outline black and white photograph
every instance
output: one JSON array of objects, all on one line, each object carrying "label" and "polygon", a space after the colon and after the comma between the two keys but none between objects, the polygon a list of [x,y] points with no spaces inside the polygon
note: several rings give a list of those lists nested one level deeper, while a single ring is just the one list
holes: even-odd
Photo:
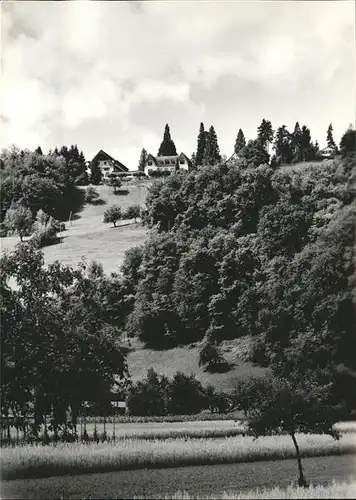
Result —
[{"label": "black and white photograph", "polygon": [[0,285],[1,354],[0,367],[0,496],[1,500],[130,499],[195,500],[356,498],[356,4],[354,0],[145,0],[141,1],[89,0],[3,0],[0,4]]}]

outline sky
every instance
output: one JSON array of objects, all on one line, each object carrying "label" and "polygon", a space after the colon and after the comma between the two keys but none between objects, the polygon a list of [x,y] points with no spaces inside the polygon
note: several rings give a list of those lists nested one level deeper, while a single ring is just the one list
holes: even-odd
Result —
[{"label": "sky", "polygon": [[247,139],[255,139],[262,118],[270,120],[274,129],[284,124],[292,131],[296,121],[309,127],[313,140],[317,139],[322,147],[326,146],[326,130],[331,121],[334,128],[334,137],[337,143],[351,122],[355,126],[355,3],[350,1],[188,1],[169,1],[117,2],[113,1],[7,2],[1,3],[1,116],[0,145],[33,149],[40,145],[45,153],[56,146],[77,144],[89,161],[101,148],[132,169],[136,169],[142,148],[155,155],[162,140],[165,124],[169,124],[177,150],[190,156],[195,151],[200,122],[204,123],[206,129],[213,125],[217,134],[221,153],[231,156],[238,129],[242,128]]}]

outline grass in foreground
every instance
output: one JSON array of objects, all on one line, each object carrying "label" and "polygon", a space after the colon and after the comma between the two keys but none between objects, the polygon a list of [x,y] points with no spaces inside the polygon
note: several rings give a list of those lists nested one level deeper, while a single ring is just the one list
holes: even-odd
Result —
[{"label": "grass in foreground", "polygon": [[[325,486],[319,485],[312,485],[307,489],[291,485],[287,488],[279,488],[279,487],[264,489],[255,489],[234,494],[225,492],[217,497],[213,495],[205,496],[192,496],[181,490],[172,496],[161,498],[175,500],[190,500],[211,499],[218,498],[223,500],[256,499],[305,499],[348,498],[356,498],[356,482],[346,482],[338,483],[333,480],[333,483]],[[148,500],[151,497],[143,497]],[[142,498],[134,496],[135,499]]]},{"label": "grass in foreground", "polygon": [[[118,443],[84,444],[61,444],[54,446],[29,445],[3,449],[0,462],[3,478],[46,477],[58,475],[146,468],[164,468],[196,465],[234,463],[294,458],[295,454],[293,443],[288,436],[275,436],[256,439],[240,436],[222,439],[184,439],[152,440],[126,439]],[[342,436],[338,442],[325,435],[309,435],[299,434],[298,441],[301,453],[305,457],[347,454],[356,454],[356,435]]]}]

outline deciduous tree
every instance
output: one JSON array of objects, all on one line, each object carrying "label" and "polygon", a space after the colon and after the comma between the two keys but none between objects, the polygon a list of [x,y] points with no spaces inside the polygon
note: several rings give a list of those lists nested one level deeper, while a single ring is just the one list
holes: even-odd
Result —
[{"label": "deciduous tree", "polygon": [[4,225],[8,232],[13,232],[18,234],[22,242],[23,240],[23,236],[30,234],[32,225],[32,213],[30,209],[19,204],[13,204],[7,211],[4,221]]},{"label": "deciduous tree", "polygon": [[106,223],[112,223],[116,228],[116,223],[122,218],[121,209],[118,205],[113,205],[107,209],[104,213],[104,218],[103,222]]}]

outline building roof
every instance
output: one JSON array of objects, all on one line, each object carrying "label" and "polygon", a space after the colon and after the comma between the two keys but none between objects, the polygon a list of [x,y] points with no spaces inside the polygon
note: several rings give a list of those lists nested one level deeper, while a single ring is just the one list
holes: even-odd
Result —
[{"label": "building roof", "polygon": [[180,155],[164,156],[154,156],[150,153],[147,157],[146,162],[151,161],[152,161],[157,165],[161,164],[166,162],[164,161],[167,160],[172,164],[173,160],[176,164],[177,163],[180,157],[184,157],[187,161],[190,166],[191,164],[191,160],[183,153],[178,154]]},{"label": "building roof", "polygon": [[119,171],[128,171],[129,169],[124,165],[120,162],[101,149],[94,157],[92,161],[98,160],[99,161],[104,160],[108,160],[113,162],[115,167],[119,169]]}]

